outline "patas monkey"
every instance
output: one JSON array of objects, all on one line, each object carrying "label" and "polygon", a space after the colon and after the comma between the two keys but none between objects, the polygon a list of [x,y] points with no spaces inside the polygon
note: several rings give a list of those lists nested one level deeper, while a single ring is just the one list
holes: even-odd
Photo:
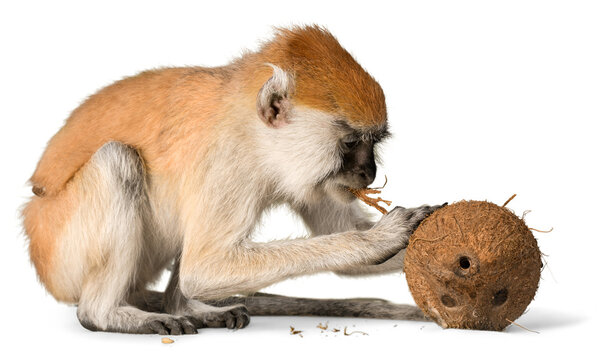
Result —
[{"label": "patas monkey", "polygon": [[[402,270],[401,252],[411,231],[436,207],[396,208],[373,225],[347,189],[367,187],[374,179],[376,171],[373,146],[388,135],[384,93],[376,81],[345,51],[328,31],[316,26],[277,30],[275,37],[256,52],[246,54],[226,66],[215,68],[170,68],[148,71],[112,84],[92,96],[71,114],[63,128],[51,139],[31,179],[35,195],[24,208],[23,215],[31,259],[45,288],[59,301],[78,304],[77,318],[88,330],[171,334],[194,333],[200,327],[242,328],[248,324],[248,314],[307,314],[411,318],[420,316],[416,308],[379,302],[310,300],[273,296],[229,297],[249,293],[293,276],[329,271],[345,274],[367,274]],[[279,204],[287,204],[302,217],[313,237],[257,243],[250,237],[264,210]],[[173,272],[165,294],[146,289],[173,262]]]}]

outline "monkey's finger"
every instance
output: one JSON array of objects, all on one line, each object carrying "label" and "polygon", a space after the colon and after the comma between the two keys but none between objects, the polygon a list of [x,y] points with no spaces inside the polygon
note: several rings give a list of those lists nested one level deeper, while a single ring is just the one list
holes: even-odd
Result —
[{"label": "monkey's finger", "polygon": [[184,334],[196,334],[198,333],[197,328],[193,322],[188,318],[182,318],[184,319],[180,319],[181,327],[182,325],[182,330]]},{"label": "monkey's finger", "polygon": [[244,328],[249,325],[250,321],[250,316],[247,314],[242,314],[238,322],[238,329]]},{"label": "monkey's finger", "polygon": [[229,312],[225,314],[225,322],[227,329],[235,329],[236,320],[235,315],[230,312]]},{"label": "monkey's finger", "polygon": [[185,318],[192,324],[192,326],[196,329],[198,329],[203,327],[207,327],[206,321],[193,316],[189,316]]},{"label": "monkey's finger", "polygon": [[155,320],[148,323],[148,327],[155,333],[159,335],[169,335],[169,331],[168,330],[163,324],[163,323],[157,320]]},{"label": "monkey's finger", "polygon": [[170,328],[170,335],[180,335],[184,332],[182,332],[182,327],[179,321],[175,319],[172,319],[165,321],[165,325],[169,330]]},{"label": "monkey's finger", "polygon": [[232,311],[235,315],[236,319],[236,328],[239,329],[246,327],[249,324],[250,320],[250,316],[249,316],[247,308],[244,306],[240,306]]}]

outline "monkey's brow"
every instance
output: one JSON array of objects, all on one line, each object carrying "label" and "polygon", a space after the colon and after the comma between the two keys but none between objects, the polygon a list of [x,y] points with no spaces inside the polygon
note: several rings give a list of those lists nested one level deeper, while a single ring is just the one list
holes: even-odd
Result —
[{"label": "monkey's brow", "polygon": [[335,123],[347,133],[352,133],[355,137],[364,141],[368,141],[377,142],[389,138],[391,135],[388,128],[388,124],[386,123],[380,126],[373,127],[367,128],[355,128],[350,126],[345,120],[339,120]]},{"label": "monkey's brow", "polygon": [[379,127],[368,129],[361,131],[361,130],[356,132],[356,135],[360,138],[365,141],[378,142],[390,138],[391,134],[388,129],[387,124]]},{"label": "monkey's brow", "polygon": [[387,124],[385,124],[385,125],[377,129],[372,135],[373,142],[374,141],[379,141],[384,140],[390,137],[391,137],[391,133],[388,128]]}]

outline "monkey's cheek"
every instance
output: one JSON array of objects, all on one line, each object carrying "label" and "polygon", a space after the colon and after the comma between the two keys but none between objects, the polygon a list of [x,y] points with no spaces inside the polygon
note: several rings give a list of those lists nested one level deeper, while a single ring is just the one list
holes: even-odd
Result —
[{"label": "monkey's cheek", "polygon": [[354,200],[356,199],[353,195],[348,189],[347,187],[341,185],[338,185],[331,187],[328,192],[329,195],[336,201],[340,203],[345,205],[350,203]]}]

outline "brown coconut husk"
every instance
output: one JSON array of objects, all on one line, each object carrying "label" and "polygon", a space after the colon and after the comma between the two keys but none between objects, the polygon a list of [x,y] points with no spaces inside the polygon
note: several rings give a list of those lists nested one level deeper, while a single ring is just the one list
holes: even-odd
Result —
[{"label": "brown coconut husk", "polygon": [[[531,231],[547,232],[527,227],[525,222],[505,207],[517,194],[513,194],[502,206],[485,201],[462,201],[440,208],[424,220],[410,237],[405,259],[404,270],[412,296],[423,312],[445,328],[459,328],[489,330],[501,330],[511,324],[523,327],[514,321],[524,312],[536,293],[542,268],[541,253]],[[368,195],[380,194],[380,188],[349,189],[356,197],[386,215],[386,211],[378,202],[392,203],[380,198],[372,198]]]},{"label": "brown coconut husk", "polygon": [[404,269],[409,287],[416,304],[442,327],[490,330],[502,330],[521,315],[532,300],[537,290],[542,266],[541,255],[535,238],[524,222],[508,209],[486,201],[461,201],[439,209],[423,221],[410,238],[406,254]]}]

